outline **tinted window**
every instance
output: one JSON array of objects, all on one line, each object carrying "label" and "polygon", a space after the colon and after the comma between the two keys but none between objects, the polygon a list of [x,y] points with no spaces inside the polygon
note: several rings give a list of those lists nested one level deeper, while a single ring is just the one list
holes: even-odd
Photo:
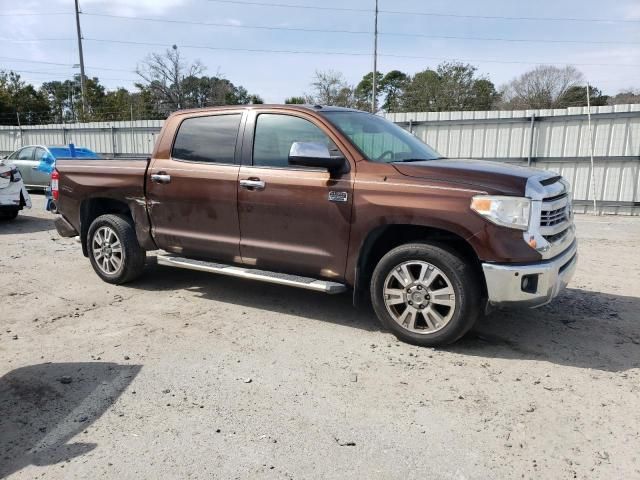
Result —
[{"label": "tinted window", "polygon": [[253,162],[254,166],[287,167],[289,154],[293,142],[320,142],[326,144],[330,150],[336,150],[335,146],[328,136],[312,123],[304,119],[292,116],[276,114],[261,114],[257,118],[254,143]]},{"label": "tinted window", "polygon": [[236,141],[241,118],[241,114],[233,114],[191,118],[184,120],[180,126],[174,144],[172,156],[177,159],[193,161],[230,164],[234,163]]},{"label": "tinted window", "polygon": [[34,147],[27,147],[20,150],[20,151],[17,158],[19,160],[31,160],[33,159]]}]

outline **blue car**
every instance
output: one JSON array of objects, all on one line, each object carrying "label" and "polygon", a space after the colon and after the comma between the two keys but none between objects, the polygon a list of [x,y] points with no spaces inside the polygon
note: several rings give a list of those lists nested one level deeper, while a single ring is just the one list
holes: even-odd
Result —
[{"label": "blue car", "polygon": [[87,148],[81,147],[76,147],[72,144],[65,146],[50,146],[36,145],[26,146],[13,153],[7,158],[8,162],[12,163],[19,169],[25,185],[29,189],[48,189],[50,182],[50,175],[53,170],[56,158],[93,158],[97,159],[101,157],[95,152]]}]

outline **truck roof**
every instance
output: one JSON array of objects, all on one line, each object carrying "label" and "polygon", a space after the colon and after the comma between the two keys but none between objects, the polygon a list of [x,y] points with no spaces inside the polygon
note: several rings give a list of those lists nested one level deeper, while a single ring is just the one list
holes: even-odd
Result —
[{"label": "truck roof", "polygon": [[333,112],[337,111],[352,112],[367,113],[360,110],[349,108],[324,105],[300,104],[248,104],[246,105],[229,105],[191,109],[179,110],[171,114],[170,116],[212,111],[211,112],[224,110],[253,109],[257,110],[264,109],[271,109],[298,110],[320,112]]}]

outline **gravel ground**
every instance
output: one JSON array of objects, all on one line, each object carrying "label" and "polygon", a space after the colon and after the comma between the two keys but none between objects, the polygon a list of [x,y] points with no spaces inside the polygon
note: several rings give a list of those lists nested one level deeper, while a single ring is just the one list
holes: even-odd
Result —
[{"label": "gravel ground", "polygon": [[145,277],[128,286],[116,287],[99,281],[74,240],[59,238],[39,196],[34,196],[34,209],[22,213],[16,222],[0,224],[0,478],[288,478],[449,479],[524,478],[640,478],[640,257],[638,250],[640,218],[578,217],[581,256],[578,271],[569,289],[551,305],[534,311],[495,312],[455,346],[445,349],[418,348],[398,342],[391,334],[380,330],[372,312],[352,309],[349,295],[330,297],[311,292],[162,267],[150,262]]}]

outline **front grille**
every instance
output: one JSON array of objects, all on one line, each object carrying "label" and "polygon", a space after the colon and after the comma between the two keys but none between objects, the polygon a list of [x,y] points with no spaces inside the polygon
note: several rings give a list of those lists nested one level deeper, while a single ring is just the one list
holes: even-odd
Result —
[{"label": "front grille", "polygon": [[566,205],[559,208],[551,210],[542,210],[541,217],[540,226],[547,227],[557,225],[562,223],[568,220],[568,209]]},{"label": "front grille", "polygon": [[567,234],[568,230],[569,229],[566,229],[556,234],[550,235],[543,235],[543,236],[548,242],[553,244],[554,243],[560,240]]},{"label": "front grille", "polygon": [[560,241],[568,233],[571,223],[570,199],[566,192],[558,195],[554,195],[543,199],[542,203],[540,219],[540,232],[547,242],[553,244]]}]

